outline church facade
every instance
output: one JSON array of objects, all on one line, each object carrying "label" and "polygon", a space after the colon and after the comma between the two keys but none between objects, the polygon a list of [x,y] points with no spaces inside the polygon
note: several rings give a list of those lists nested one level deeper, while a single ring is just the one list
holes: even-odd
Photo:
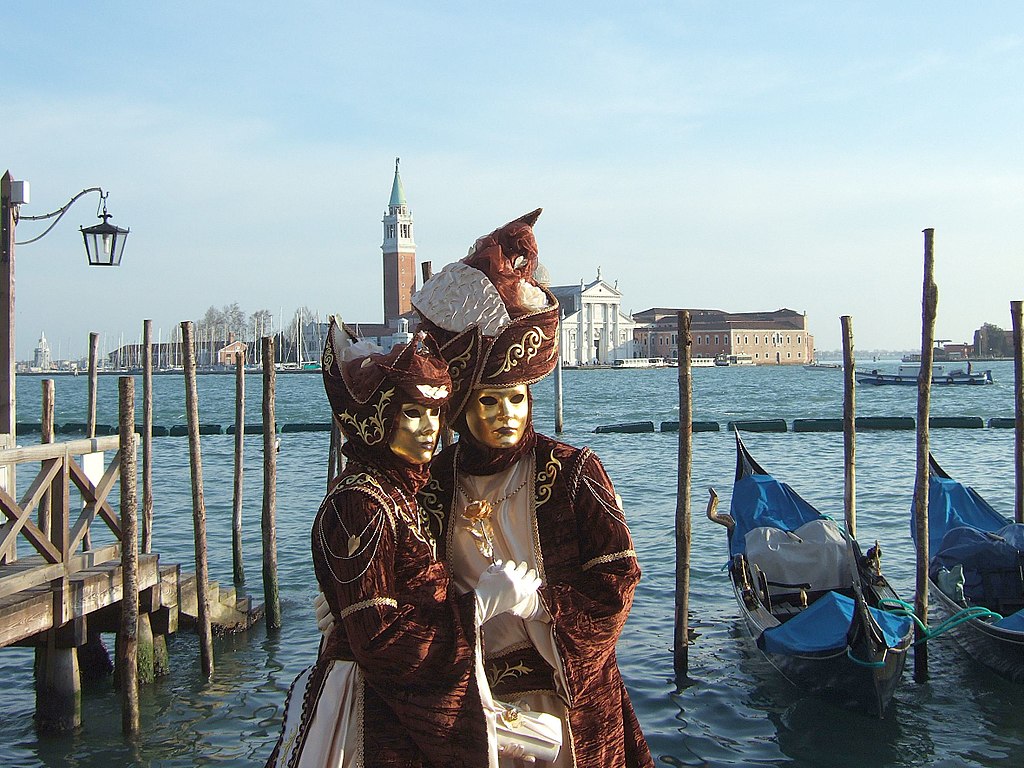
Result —
[{"label": "church facade", "polygon": [[602,279],[598,268],[597,278],[588,284],[581,280],[578,285],[564,286],[554,286],[550,288],[558,300],[561,308],[560,343],[563,364],[571,366],[598,364],[612,364],[616,361],[635,357],[633,335],[635,323],[631,317],[622,311],[622,296],[616,284],[609,284]]}]

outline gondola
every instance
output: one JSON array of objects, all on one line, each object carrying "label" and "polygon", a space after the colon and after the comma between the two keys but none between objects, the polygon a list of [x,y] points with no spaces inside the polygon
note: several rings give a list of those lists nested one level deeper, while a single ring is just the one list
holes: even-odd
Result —
[{"label": "gondola", "polygon": [[750,633],[768,661],[799,689],[837,703],[882,717],[900,679],[913,631],[911,619],[878,609],[880,599],[897,597],[881,573],[878,544],[864,557],[856,541],[847,537],[842,529],[756,463],[736,433],[737,461],[730,516],[716,516],[709,504],[708,516],[727,526],[730,554],[729,571],[737,603]]},{"label": "gondola", "polygon": [[[929,575],[936,608],[944,617],[952,617],[973,606],[982,614],[968,618],[952,634],[953,639],[971,656],[1000,675],[1016,683],[1024,683],[1024,525],[1013,523],[994,509],[973,489],[953,479],[929,455]],[[911,531],[916,543],[916,532],[912,513]],[[984,608],[999,615],[985,614]]]}]

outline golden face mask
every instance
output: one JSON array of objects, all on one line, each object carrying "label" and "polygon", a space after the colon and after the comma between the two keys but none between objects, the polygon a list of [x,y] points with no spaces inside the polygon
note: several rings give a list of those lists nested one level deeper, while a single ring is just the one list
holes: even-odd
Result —
[{"label": "golden face mask", "polygon": [[528,388],[525,383],[510,387],[484,388],[472,391],[465,410],[466,421],[471,434],[481,443],[492,448],[509,448],[515,446],[522,438],[527,426],[530,415]]},{"label": "golden face mask", "polygon": [[389,441],[389,447],[396,456],[412,464],[424,464],[430,461],[437,443],[440,421],[440,409],[411,403],[404,406],[398,416],[393,433]]}]

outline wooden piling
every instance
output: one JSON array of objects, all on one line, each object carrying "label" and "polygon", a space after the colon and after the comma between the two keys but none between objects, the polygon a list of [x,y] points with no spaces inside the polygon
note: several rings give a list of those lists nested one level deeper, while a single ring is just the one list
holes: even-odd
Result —
[{"label": "wooden piling", "polygon": [[1024,340],[1024,322],[1022,322],[1022,300],[1011,301],[1011,315],[1014,351],[1014,391],[1015,425],[1015,447],[1014,456],[1015,478],[1014,514],[1016,523],[1024,523]]},{"label": "wooden piling", "polygon": [[202,671],[207,678],[213,675],[214,666],[208,576],[205,506],[204,502],[199,427],[198,401],[196,377],[196,363],[192,321],[181,322],[183,349],[191,476],[192,487],[194,537],[196,564],[197,614],[197,631],[199,638]]},{"label": "wooden piling", "polygon": [[330,434],[330,441],[328,462],[327,483],[327,488],[330,489],[334,479],[340,474],[343,467],[343,456],[341,449],[344,439],[341,429],[336,419],[332,416]]},{"label": "wooden piling", "polygon": [[91,332],[89,336],[88,375],[87,431],[87,437],[91,438],[95,437],[97,409],[98,358],[99,333]]},{"label": "wooden piling", "polygon": [[120,633],[118,639],[117,668],[121,689],[122,711],[122,730],[127,737],[139,734],[140,724],[138,689],[138,636],[139,614],[138,537],[136,470],[137,466],[135,434],[134,378],[130,376],[119,377],[120,494],[122,590]]},{"label": "wooden piling", "polygon": [[145,554],[152,553],[153,478],[152,457],[153,409],[153,379],[152,320],[146,319],[144,321],[143,336],[143,423],[141,439],[142,443],[142,540],[141,551]]},{"label": "wooden piling", "polygon": [[277,629],[281,627],[281,615],[278,586],[276,540],[276,467],[277,445],[275,410],[276,371],[274,364],[274,343],[272,337],[262,337],[263,372],[263,398],[262,405],[263,427],[264,478],[261,526],[262,530],[263,565],[263,578],[266,616],[268,629]]},{"label": "wooden piling", "polygon": [[675,582],[675,605],[674,666],[677,682],[688,677],[689,615],[689,593],[691,530],[692,414],[691,346],[690,341],[691,316],[687,310],[677,312],[679,423],[677,483],[677,500],[675,520],[676,563]]},{"label": "wooden piling", "polygon": [[[927,622],[928,614],[929,523],[928,519],[929,435],[930,394],[933,365],[934,327],[938,297],[938,290],[934,280],[934,229],[924,229],[924,277],[923,281],[921,363],[918,381],[917,424],[917,447],[914,498],[915,526],[917,545],[915,607],[915,613],[921,622]],[[919,626],[915,626],[914,674],[916,683],[924,683],[928,676],[928,654],[924,634]]]},{"label": "wooden piling", "polygon": [[843,365],[844,387],[843,413],[844,453],[844,511],[846,528],[850,539],[856,539],[856,479],[855,467],[856,463],[855,394],[855,361],[852,324],[852,318],[848,316],[841,316],[841,323],[843,350]]},{"label": "wooden piling", "polygon": [[238,586],[244,584],[244,575],[242,541],[243,472],[243,460],[245,416],[245,386],[244,357],[242,353],[236,353],[236,386],[233,495],[232,532],[233,578],[234,584]]},{"label": "wooden piling", "polygon": [[556,434],[562,434],[564,426],[563,417],[563,376],[562,353],[561,346],[559,343],[555,373],[555,430]]},{"label": "wooden piling", "polygon": [[[92,331],[89,336],[88,383],[88,390],[87,437],[94,438],[95,434],[97,418],[98,365],[98,356],[99,334]],[[83,552],[92,550],[91,539],[91,532],[87,529],[82,541]]]},{"label": "wooden piling", "polygon": [[[53,379],[43,379],[42,384],[41,442],[43,444],[53,443],[55,438],[55,423],[54,419],[55,403],[55,383]],[[51,529],[51,514],[50,510],[51,502],[51,495],[48,489],[43,495],[38,508],[38,522],[40,530],[45,537],[49,538]]]}]

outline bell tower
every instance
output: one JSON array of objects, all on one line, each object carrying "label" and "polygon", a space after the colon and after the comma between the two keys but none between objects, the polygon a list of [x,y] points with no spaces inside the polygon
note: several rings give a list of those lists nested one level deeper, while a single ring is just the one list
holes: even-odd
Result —
[{"label": "bell tower", "polygon": [[383,219],[383,240],[382,244],[383,262],[384,323],[389,325],[396,318],[412,310],[411,298],[416,289],[415,262],[416,247],[414,239],[412,214],[408,206],[399,172],[399,158],[396,158],[394,179],[388,208]]}]

